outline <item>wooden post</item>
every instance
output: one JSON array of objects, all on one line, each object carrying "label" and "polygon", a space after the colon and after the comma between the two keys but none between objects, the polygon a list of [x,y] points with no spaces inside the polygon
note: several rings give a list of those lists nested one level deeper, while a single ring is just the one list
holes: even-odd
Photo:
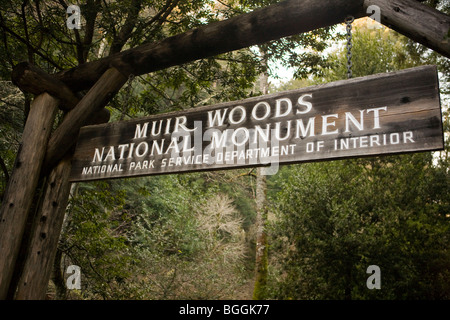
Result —
[{"label": "wooden post", "polygon": [[52,269],[60,232],[64,218],[65,209],[67,205],[70,188],[69,178],[71,163],[70,158],[65,158],[53,169],[49,176],[45,185],[43,200],[40,208],[34,222],[35,229],[31,238],[29,249],[17,290],[15,299],[22,300],[33,300],[44,299]]},{"label": "wooden post", "polygon": [[[71,183],[69,181],[72,153],[61,161],[51,172],[48,177],[44,188],[43,199],[33,225],[33,229],[28,251],[26,255],[22,272],[17,288],[15,299],[20,300],[38,300],[45,299],[46,292],[53,267],[55,256],[69,197]],[[109,121],[110,113],[105,109],[101,109],[90,118],[86,124],[87,125],[104,123]]]},{"label": "wooden post", "polygon": [[13,171],[8,184],[0,210],[0,299],[6,299],[15,264],[20,248],[29,210],[32,204],[33,196],[39,180],[41,168],[45,154],[49,137],[58,106],[59,101],[45,92],[34,99],[24,130],[22,138],[22,142],[17,155]]},{"label": "wooden post", "polygon": [[[450,58],[450,16],[416,1],[408,0],[365,0],[364,4],[366,11],[369,6],[373,5],[380,10],[382,24],[404,35],[417,42],[422,44],[443,55]],[[371,14],[370,9],[368,14]]]}]

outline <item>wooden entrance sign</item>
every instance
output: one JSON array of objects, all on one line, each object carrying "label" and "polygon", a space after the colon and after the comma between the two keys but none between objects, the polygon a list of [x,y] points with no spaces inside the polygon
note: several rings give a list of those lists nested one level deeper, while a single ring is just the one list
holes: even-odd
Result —
[{"label": "wooden entrance sign", "polygon": [[381,74],[336,82],[211,106],[201,107],[186,111],[152,116],[129,121],[82,127],[72,164],[71,181],[82,181],[173,173],[273,165],[324,160],[414,152],[439,150],[443,148],[443,134],[437,71],[435,66],[425,66],[392,73]]}]

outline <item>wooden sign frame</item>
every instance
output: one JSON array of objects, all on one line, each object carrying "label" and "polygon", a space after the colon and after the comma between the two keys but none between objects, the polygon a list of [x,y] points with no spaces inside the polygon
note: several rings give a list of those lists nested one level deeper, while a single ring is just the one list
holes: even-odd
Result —
[{"label": "wooden sign frame", "polygon": [[[0,209],[0,299],[43,299],[48,285],[69,195],[70,185],[69,177],[72,153],[81,127],[88,124],[107,122],[109,118],[108,110],[103,109],[126,82],[130,74],[140,75],[223,53],[341,23],[350,15],[356,19],[370,14],[372,5],[379,6],[381,14],[381,23],[446,57],[450,57],[449,27],[450,17],[442,12],[414,0],[399,0],[394,7],[391,0],[358,0],[308,1],[286,0],[229,19],[199,27],[154,43],[148,43],[51,75],[30,66],[22,64],[15,66],[12,75],[13,83],[23,91],[36,95],[26,122],[21,142]],[[413,138],[408,134],[403,137],[413,139],[415,148],[408,150],[385,150],[394,153],[434,150],[440,150],[439,127],[443,126],[438,120],[437,111],[413,109],[414,116],[410,123],[402,120],[402,125],[409,127],[413,132]],[[412,102],[428,107],[438,103],[435,92],[420,102],[420,96],[408,94],[404,84],[417,85],[412,82],[397,83],[397,100],[394,104],[407,105]],[[52,133],[49,129],[54,121],[57,106],[68,113]],[[372,94],[396,94],[380,85]],[[398,118],[410,118],[411,114],[407,108],[399,110]],[[364,146],[360,156],[370,155]],[[391,122],[392,130],[399,128],[395,122]],[[323,157],[317,160],[311,159],[307,161],[327,160]],[[419,86],[426,93],[432,93]],[[365,144],[364,138],[358,142]],[[82,161],[82,155],[76,159]],[[398,131],[383,134],[394,134]],[[325,118],[332,121],[333,117]],[[34,203],[39,198],[39,204]]]},{"label": "wooden sign frame", "polygon": [[277,166],[281,164],[425,151],[441,150],[444,145],[437,70],[435,66],[424,66],[392,73],[380,74],[336,82],[305,88],[192,109],[187,111],[163,114],[127,121],[85,127],[81,129],[73,160],[70,181],[87,181],[103,179],[210,170],[228,169],[255,166]]}]

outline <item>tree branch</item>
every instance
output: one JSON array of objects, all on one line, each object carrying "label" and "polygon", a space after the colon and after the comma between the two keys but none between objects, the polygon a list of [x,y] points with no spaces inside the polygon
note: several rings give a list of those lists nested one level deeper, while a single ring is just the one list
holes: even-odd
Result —
[{"label": "tree branch", "polygon": [[31,48],[32,46],[30,41],[28,29],[26,16],[25,13],[25,8],[27,5],[28,0],[24,0],[21,6],[21,16],[23,24],[27,49],[28,58],[29,62],[33,63],[34,61],[33,55],[33,51]]},{"label": "tree branch", "polygon": [[135,26],[138,18],[139,17],[139,13],[142,7],[142,0],[133,0],[125,22],[118,34],[113,40],[110,50],[109,55],[120,52],[127,41],[130,37]]},{"label": "tree branch", "polygon": [[92,43],[97,15],[101,8],[101,0],[87,0],[87,6],[88,10],[86,11],[85,16],[86,20],[85,35],[84,39],[82,43],[83,49],[82,56],[83,54],[83,63],[87,61],[89,51]]},{"label": "tree branch", "polygon": [[18,40],[27,46],[28,49],[32,51],[57,69],[59,70],[63,70],[64,69],[55,62],[40,52],[39,49],[33,47],[27,40],[23,38],[15,32],[5,25],[3,20],[0,20],[0,28],[1,26],[4,30],[4,31],[10,34]]},{"label": "tree branch", "polygon": [[10,177],[9,174],[8,169],[2,157],[0,155],[0,166],[4,174],[5,178],[6,185],[8,182]]},{"label": "tree branch", "polygon": [[[12,66],[14,65],[13,61],[11,57],[10,51],[8,47],[8,41],[7,37],[6,32],[4,32],[2,33],[3,37],[2,38],[6,55],[7,55],[10,65]],[[1,27],[4,23],[3,17],[0,11],[0,25]]]}]

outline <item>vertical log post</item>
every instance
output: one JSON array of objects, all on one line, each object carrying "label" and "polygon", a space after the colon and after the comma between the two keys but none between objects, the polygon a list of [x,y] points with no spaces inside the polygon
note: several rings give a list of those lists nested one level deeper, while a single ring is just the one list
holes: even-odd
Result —
[{"label": "vertical log post", "polygon": [[8,184],[0,210],[0,299],[6,299],[22,240],[29,211],[33,200],[33,196],[39,180],[41,168],[44,159],[48,141],[58,106],[59,100],[46,93],[43,93],[34,99],[25,126],[22,138],[22,142],[17,155],[13,171]]},{"label": "vertical log post", "polygon": [[[73,110],[69,111],[62,123],[49,140],[52,127],[60,100],[46,93],[41,94],[34,100],[23,134],[23,141],[16,158],[15,166],[8,185],[0,211],[0,275],[0,299],[7,299],[9,294],[13,294],[17,283],[12,283],[14,273],[19,252],[20,252],[27,220],[39,179],[51,172],[54,181],[60,180],[59,190],[53,195],[49,193],[53,185],[48,185],[40,218],[44,214],[51,214],[57,218],[43,226],[35,225],[35,230],[51,230],[46,228],[52,224],[57,231],[52,230],[52,238],[59,237],[57,208],[53,208],[68,202],[68,178],[64,181],[69,166],[65,161],[53,170],[58,163],[70,150],[75,143],[80,128],[91,120],[96,113],[102,114],[101,110],[117,92],[128,78],[115,69],[109,68],[76,106]],[[21,288],[18,297],[28,298],[42,296],[44,282],[48,283],[47,269],[52,267],[48,263],[54,256],[54,252],[37,250],[36,255],[44,254],[45,258],[32,260],[27,267],[26,273],[22,273],[21,279],[26,280],[21,282],[25,288],[31,279],[35,277],[32,272],[38,272],[40,277],[41,270],[31,270],[43,265],[46,281],[43,276],[41,281],[33,282],[31,290]],[[50,251],[53,247],[53,241],[40,243],[33,239],[32,249],[40,247]],[[48,233],[38,231],[37,236],[46,237]],[[18,80],[27,75],[28,71],[19,74]],[[33,293],[33,289],[37,289],[37,294]]]},{"label": "vertical log post", "polygon": [[[34,225],[28,252],[26,256],[22,273],[18,285],[15,299],[20,300],[41,300],[46,298],[46,292],[53,267],[57,248],[65,215],[67,205],[69,197],[71,183],[69,181],[72,154],[70,153],[51,171],[47,179],[44,190],[43,200],[39,208],[38,213],[33,224]],[[110,115],[109,111],[103,108],[92,116],[86,124],[87,125],[104,123],[109,121]]]},{"label": "vertical log post", "polygon": [[31,239],[29,249],[17,290],[15,299],[22,300],[36,300],[45,298],[46,291],[53,266],[53,262],[64,217],[64,212],[68,202],[70,187],[69,179],[71,164],[71,159],[67,157],[64,159],[51,171],[45,184],[44,194],[42,203],[34,222],[35,229]]}]

